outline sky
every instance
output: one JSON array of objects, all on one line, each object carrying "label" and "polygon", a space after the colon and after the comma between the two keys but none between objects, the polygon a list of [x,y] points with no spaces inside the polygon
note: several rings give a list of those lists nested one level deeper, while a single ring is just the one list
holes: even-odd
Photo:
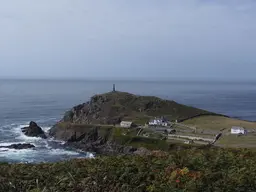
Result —
[{"label": "sky", "polygon": [[42,0],[38,1],[30,0],[9,0],[1,2],[0,11],[0,78],[39,78],[98,79],[140,79],[147,80],[192,79],[256,80],[256,1],[252,0],[130,0]]}]

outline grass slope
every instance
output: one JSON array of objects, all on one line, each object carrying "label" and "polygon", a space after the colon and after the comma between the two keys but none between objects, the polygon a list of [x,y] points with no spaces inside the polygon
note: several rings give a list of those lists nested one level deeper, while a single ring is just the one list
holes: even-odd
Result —
[{"label": "grass slope", "polygon": [[[112,121],[111,120],[121,119],[122,120],[132,120],[139,124],[144,124],[150,119],[157,116],[165,116],[172,120],[181,120],[186,119],[197,116],[215,114],[210,112],[192,107],[183,105],[175,102],[176,101],[164,100],[156,97],[150,96],[139,96],[124,92],[108,92],[110,93],[101,94],[93,96],[90,101],[86,104],[79,105],[73,108],[73,111],[75,111],[75,116],[71,113],[66,113],[74,117],[72,121],[80,123],[88,121],[94,124],[105,124]],[[72,119],[67,116],[66,120]]]},{"label": "grass slope", "polygon": [[256,153],[245,150],[211,149],[191,149],[189,150],[173,151],[169,154],[156,151],[152,156],[118,156],[104,157],[93,159],[84,159],[53,163],[44,163],[36,165],[24,164],[0,164],[0,191],[27,192],[59,192],[72,191],[76,192],[89,191],[96,191],[128,192],[132,191],[137,192],[144,191],[148,192],[173,191],[187,191],[191,192],[196,191],[256,191],[256,165],[255,161],[256,157]]},{"label": "grass slope", "polygon": [[[184,121],[183,123],[197,128],[197,134],[203,133],[201,135],[205,137],[206,134],[211,134],[212,136],[220,132],[224,133],[220,140],[215,144],[222,147],[243,148],[255,148],[256,144],[256,122],[251,122],[235,119],[225,117],[217,116],[201,116]],[[249,133],[248,135],[238,137],[237,135],[230,135],[231,128],[232,126],[236,126],[243,127],[247,129]]]},{"label": "grass slope", "polygon": [[204,116],[192,118],[185,121],[183,123],[188,125],[196,127],[200,129],[211,130],[216,130],[218,131],[224,129],[228,129],[230,132],[231,127],[233,126],[237,126],[246,128],[250,130],[256,129],[256,122],[250,122],[237,119],[230,118],[221,116],[214,116],[208,115],[210,116]]}]

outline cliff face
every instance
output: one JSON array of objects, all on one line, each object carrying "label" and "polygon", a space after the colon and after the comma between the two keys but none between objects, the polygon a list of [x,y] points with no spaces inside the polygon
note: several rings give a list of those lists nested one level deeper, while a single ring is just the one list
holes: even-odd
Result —
[{"label": "cliff face", "polygon": [[56,124],[51,130],[49,134],[57,139],[66,141],[65,146],[77,149],[80,149],[87,152],[94,152],[98,154],[112,155],[121,154],[133,154],[134,152],[142,154],[149,153],[149,151],[145,149],[141,150],[141,148],[133,147],[131,142],[133,137],[136,135],[137,130],[132,130],[129,136],[124,136],[123,133],[127,133],[128,129],[117,128],[113,126],[107,126],[87,125],[77,124],[63,123],[64,122]]},{"label": "cliff face", "polygon": [[98,95],[93,96],[90,101],[76,106],[70,110],[66,112],[61,122],[69,122],[79,124],[117,124],[124,120],[132,120],[138,123],[144,124],[151,118],[158,116],[167,116],[171,120],[182,119],[186,119],[194,116],[212,114],[212,113],[199,109],[179,104],[173,101],[163,100],[159,98],[155,97],[145,96],[138,96],[131,94],[123,92],[112,92],[104,94]]},{"label": "cliff face", "polygon": [[66,141],[65,146],[70,148],[79,149],[88,152],[94,152],[97,154],[111,155],[124,154],[149,155],[154,150],[162,150],[166,151],[171,150],[182,150],[190,147],[190,145],[186,145],[182,146],[167,142],[164,140],[153,138],[140,137],[136,136],[140,129],[135,128],[131,129],[117,127],[111,126],[106,126],[82,124],[75,124],[62,122],[57,124],[51,129],[49,134],[57,139]]}]

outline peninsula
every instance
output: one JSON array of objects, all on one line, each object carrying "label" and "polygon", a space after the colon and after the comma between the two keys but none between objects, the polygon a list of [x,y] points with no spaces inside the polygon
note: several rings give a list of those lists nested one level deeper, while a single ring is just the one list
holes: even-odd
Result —
[{"label": "peninsula", "polygon": [[[132,153],[142,147],[144,147],[149,150],[156,149],[167,151],[174,146],[192,147],[180,144],[188,143],[199,145],[208,145],[214,142],[216,146],[227,147],[256,147],[252,141],[254,137],[253,133],[256,127],[256,123],[233,119],[229,117],[204,110],[180,104],[174,101],[161,99],[153,96],[140,96],[129,93],[116,91],[105,93],[92,96],[88,102],[78,105],[67,111],[62,119],[55,125],[51,129],[49,134],[56,139],[66,141],[66,145],[73,148],[78,148],[85,151],[95,152],[99,154],[118,154],[123,153],[128,154]],[[233,135],[229,132],[233,126],[245,127],[249,134],[244,137],[237,137],[237,135]],[[150,126],[150,120],[165,118],[166,125],[157,124],[154,126]],[[128,122],[128,127],[122,124]],[[247,137],[250,142],[244,142]],[[214,139],[218,136],[218,142]],[[223,137],[219,138],[220,134]]]}]

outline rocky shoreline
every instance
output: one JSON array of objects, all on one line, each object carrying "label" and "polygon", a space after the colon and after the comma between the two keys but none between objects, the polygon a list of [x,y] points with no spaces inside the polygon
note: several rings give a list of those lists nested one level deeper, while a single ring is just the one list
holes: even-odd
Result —
[{"label": "rocky shoreline", "polygon": [[17,149],[15,150],[28,149],[35,148],[35,146],[29,143],[24,143],[26,144],[18,143],[20,144],[15,144],[4,146],[0,146],[0,148]]},{"label": "rocky shoreline", "polygon": [[81,150],[85,152],[90,152],[95,153],[98,155],[118,155],[123,154],[130,155],[134,154],[145,155],[150,154],[150,150],[147,149],[142,147],[138,148],[127,145],[122,145],[115,143],[117,142],[107,140],[99,136],[98,133],[97,128],[93,128],[90,132],[78,140],[70,140],[65,143],[64,146],[68,148],[77,149]]},{"label": "rocky shoreline", "polygon": [[[64,142],[65,140],[64,148],[75,150],[79,150],[83,152],[89,152],[94,153],[98,155],[113,155],[128,154],[147,155],[151,153],[151,151],[143,147],[137,148],[130,146],[121,145],[107,139],[100,136],[99,137],[98,128],[91,128],[89,132],[80,135],[76,132],[72,132],[69,137],[65,137]],[[31,121],[28,127],[21,128],[22,132],[27,136],[32,137],[40,137],[44,139],[48,138],[45,133],[40,126],[38,126],[36,122]],[[35,146],[29,143],[21,143],[17,144],[13,144],[8,146],[0,146],[0,148],[5,148],[21,150],[22,149],[26,149],[35,148]],[[55,125],[50,131],[49,136],[54,138],[54,129],[58,125]]]},{"label": "rocky shoreline", "polygon": [[77,127],[70,125],[72,126],[67,129],[66,129],[62,127],[58,127],[58,123],[50,130],[49,135],[55,138],[57,138],[56,137],[60,139],[58,134],[62,134],[61,135],[65,142],[64,147],[69,148],[76,150],[80,150],[84,152],[90,152],[95,153],[98,155],[111,155],[130,154],[128,155],[135,154],[141,154],[143,155],[150,154],[150,150],[140,147],[141,148],[137,148],[127,145],[123,145],[119,144],[112,139],[110,139],[110,135],[112,130],[105,130],[107,131],[103,134],[99,132],[101,132],[101,127],[94,127],[89,125],[87,126],[91,128],[84,128],[84,130],[78,130]]}]

